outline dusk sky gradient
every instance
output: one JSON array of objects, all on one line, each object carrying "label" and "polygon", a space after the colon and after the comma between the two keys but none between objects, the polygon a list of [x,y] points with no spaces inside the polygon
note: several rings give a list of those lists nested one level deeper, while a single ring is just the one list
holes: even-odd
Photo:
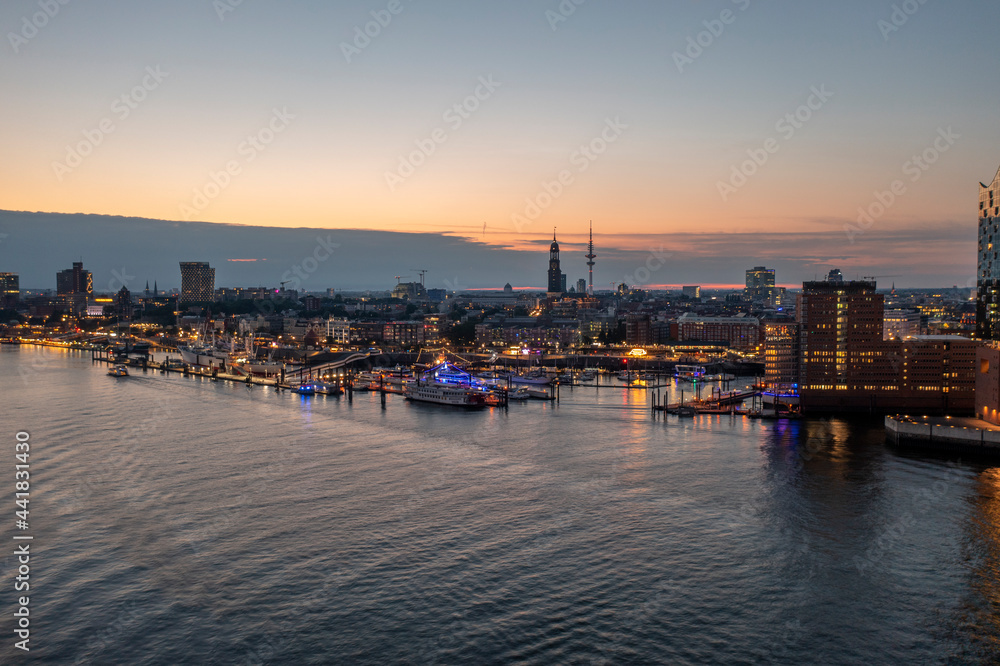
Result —
[{"label": "dusk sky gradient", "polygon": [[[584,2],[558,24],[559,0],[479,2],[400,0],[401,11],[349,63],[342,47],[391,2],[273,2],[220,0],[68,2],[29,38],[24,22],[40,11],[38,1],[14,0],[0,4],[0,70],[2,145],[0,210],[124,216],[273,227],[302,227],[444,234],[504,249],[483,253],[479,272],[463,281],[470,287],[495,286],[515,249],[542,253],[555,226],[569,256],[578,261],[590,219],[594,221],[600,275],[603,255],[621,262],[596,278],[602,288],[659,247],[676,257],[652,278],[652,284],[735,284],[756,263],[778,268],[778,283],[792,285],[837,266],[847,275],[897,275],[896,286],[965,286],[975,274],[978,182],[991,180],[1000,161],[998,64],[1000,4],[983,1],[851,0],[835,3],[747,0]],[[0,270],[53,273],[81,253],[76,246],[38,257],[18,249],[18,235],[33,233],[24,217],[0,215]],[[439,129],[444,138],[412,173],[391,187],[386,176]],[[898,179],[904,191],[859,233],[845,231]],[[566,181],[535,216],[529,207],[562,172]],[[751,156],[767,155],[744,183],[730,178]],[[388,289],[394,282],[391,274],[353,275],[350,279]],[[580,148],[603,136],[610,140],[602,154],[581,161]],[[404,274],[412,261],[404,244],[385,248]],[[676,57],[703,31],[701,51],[679,69]],[[476,93],[481,94],[466,118],[447,111]],[[808,102],[815,104],[806,122],[781,121]],[[537,254],[537,274],[523,286],[544,286],[544,256]],[[243,142],[281,127],[259,151]],[[202,259],[194,236],[187,256],[168,257],[170,262]],[[924,171],[910,161],[927,151],[938,159]],[[236,164],[225,187],[215,188],[211,177]],[[142,101],[115,102],[145,81]],[[78,165],[67,155],[82,143],[92,145]],[[571,265],[570,282],[585,275],[585,266]],[[428,287],[453,278],[430,272]],[[723,196],[719,182],[740,183]]]}]

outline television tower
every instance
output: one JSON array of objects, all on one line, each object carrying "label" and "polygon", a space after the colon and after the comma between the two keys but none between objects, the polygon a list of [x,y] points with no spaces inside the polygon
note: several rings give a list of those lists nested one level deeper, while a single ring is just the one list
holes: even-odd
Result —
[{"label": "television tower", "polygon": [[596,256],[594,253],[592,227],[592,220],[590,223],[590,236],[587,255],[585,255],[588,260],[587,264],[589,268],[589,294],[592,298],[594,294],[593,277],[593,268],[595,264],[594,259]]}]

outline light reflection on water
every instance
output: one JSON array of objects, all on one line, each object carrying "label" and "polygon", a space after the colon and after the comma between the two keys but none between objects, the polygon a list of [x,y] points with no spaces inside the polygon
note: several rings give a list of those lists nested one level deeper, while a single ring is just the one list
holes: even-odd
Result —
[{"label": "light reflection on water", "polygon": [[559,403],[532,402],[472,413],[389,398],[383,411],[378,394],[309,397],[257,387],[137,370],[126,380],[114,380],[82,353],[1,346],[5,432],[28,429],[32,438],[32,514],[37,550],[32,616],[39,641],[37,657],[51,663],[428,663],[555,662],[670,663],[979,663],[999,657],[1000,473],[994,466],[896,452],[885,447],[879,422],[824,419],[772,422],[720,416],[651,418],[647,392],[616,387],[561,389]]}]

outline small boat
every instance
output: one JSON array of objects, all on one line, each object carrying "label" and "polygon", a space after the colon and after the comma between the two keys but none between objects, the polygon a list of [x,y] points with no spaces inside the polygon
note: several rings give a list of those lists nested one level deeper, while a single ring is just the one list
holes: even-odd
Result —
[{"label": "small boat", "polygon": [[128,377],[129,373],[125,365],[119,364],[110,369],[107,374],[114,377]]},{"label": "small boat", "polygon": [[333,382],[319,381],[312,382],[314,387],[315,393],[327,395],[337,395],[341,394],[343,390],[339,384]]},{"label": "small boat", "polygon": [[311,382],[307,383],[303,383],[296,386],[291,386],[289,390],[295,393],[302,395],[314,395],[317,391],[314,383]]},{"label": "small boat", "polygon": [[550,378],[539,375],[533,374],[532,375],[516,376],[511,378],[512,383],[518,384],[539,385],[547,385],[551,383]]},{"label": "small boat", "polygon": [[529,387],[526,390],[529,398],[533,399],[548,400],[554,400],[555,396],[551,394],[548,390]]},{"label": "small boat", "polygon": [[522,401],[531,398],[530,392],[533,390],[523,386],[511,390],[507,394],[508,401]]},{"label": "small boat", "polygon": [[579,377],[579,381],[584,382],[589,381],[593,381],[596,377],[596,373],[591,370],[584,370]]},{"label": "small boat", "polygon": [[703,366],[691,365],[677,365],[675,371],[675,376],[678,380],[683,381],[695,382],[698,381],[705,381],[706,370]]}]

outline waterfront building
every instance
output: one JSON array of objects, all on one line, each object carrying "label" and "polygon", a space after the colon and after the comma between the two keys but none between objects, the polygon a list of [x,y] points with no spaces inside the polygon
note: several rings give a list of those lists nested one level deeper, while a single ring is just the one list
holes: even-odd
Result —
[{"label": "waterfront building", "polygon": [[553,236],[553,240],[550,246],[550,252],[547,276],[547,297],[554,298],[561,296],[565,291],[565,277],[560,268],[560,251],[554,230]]},{"label": "waterfront building", "polygon": [[799,373],[800,339],[800,325],[794,322],[781,321],[764,323],[765,359],[765,382],[771,387],[778,389],[797,389],[800,382]]},{"label": "waterfront building", "polygon": [[980,182],[979,194],[978,247],[976,297],[976,334],[979,339],[988,340],[1000,340],[1000,260],[998,256],[1000,252],[1000,196],[1000,171],[999,169],[989,186]]},{"label": "waterfront building", "polygon": [[759,318],[742,316],[732,317],[717,317],[703,316],[693,313],[686,313],[677,319],[679,341],[694,341],[724,345],[736,349],[747,350],[756,348],[762,342],[762,335]]},{"label": "waterfront building", "polygon": [[976,342],[957,336],[916,336],[904,341],[883,339],[884,296],[878,293],[874,281],[828,281],[804,283],[798,306],[799,340],[799,384],[803,411],[867,411],[910,410],[922,413],[965,413],[974,410]]},{"label": "waterfront building", "polygon": [[20,299],[19,278],[19,274],[10,272],[0,272],[0,309],[12,309],[17,307]]},{"label": "waterfront building", "polygon": [[83,269],[83,262],[74,262],[71,268],[57,272],[57,295],[71,295],[84,294],[90,296],[93,292],[93,279],[90,271]]},{"label": "waterfront building", "polygon": [[180,262],[181,280],[181,289],[178,299],[178,304],[197,302],[210,302],[214,300],[215,290],[215,270],[206,262]]},{"label": "waterfront building", "polygon": [[743,299],[761,307],[775,307],[775,270],[760,265],[746,271],[746,279]]}]

